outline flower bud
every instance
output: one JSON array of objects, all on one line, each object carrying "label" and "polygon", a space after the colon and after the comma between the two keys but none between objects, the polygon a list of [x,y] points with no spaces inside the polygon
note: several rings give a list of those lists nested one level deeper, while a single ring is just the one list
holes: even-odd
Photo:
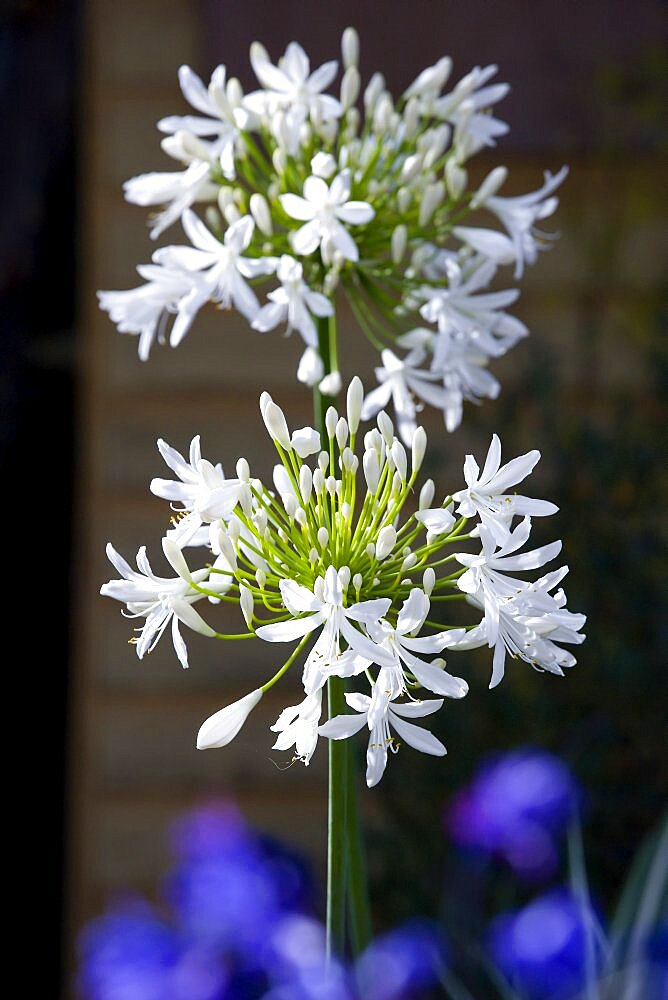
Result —
[{"label": "flower bud", "polygon": [[364,107],[367,118],[372,116],[377,102],[381,94],[385,89],[385,77],[380,73],[376,71],[371,78],[364,93]]},{"label": "flower bud", "polygon": [[404,571],[410,569],[417,564],[417,555],[413,552],[409,552],[405,557],[402,563],[401,570]]},{"label": "flower bud", "polygon": [[422,168],[422,158],[418,155],[414,154],[407,157],[402,167],[401,174],[401,179],[402,183],[407,184],[411,182],[420,172]]},{"label": "flower bud", "polygon": [[252,624],[254,605],[253,597],[251,591],[243,584],[239,584],[240,598],[240,605],[243,616],[249,629],[252,628]]},{"label": "flower bud", "polygon": [[238,701],[225,707],[210,717],[202,724],[197,737],[197,749],[217,748],[225,746],[237,735],[252,710],[259,702],[263,694],[262,689],[258,688]]},{"label": "flower bud", "polygon": [[387,525],[379,531],[375,549],[375,553],[376,557],[379,561],[385,559],[390,553],[395,545],[397,536],[394,527],[390,525]]},{"label": "flower bud", "polygon": [[334,438],[338,419],[338,413],[334,407],[330,406],[326,411],[325,420],[325,425],[327,434],[330,440]]},{"label": "flower bud", "polygon": [[267,576],[265,571],[261,569],[257,569],[255,575],[256,581],[261,590],[264,590],[266,584]]},{"label": "flower bud", "polygon": [[273,232],[270,210],[265,197],[261,194],[257,192],[251,195],[249,205],[251,214],[259,230],[266,236],[271,236]]},{"label": "flower bud", "polygon": [[329,494],[332,496],[337,492],[337,479],[333,476],[329,476],[326,481],[326,488]]},{"label": "flower bud", "polygon": [[354,376],[349,385],[346,398],[348,424],[351,434],[356,434],[359,425],[364,395],[363,384],[358,376]]},{"label": "flower bud", "polygon": [[312,565],[318,562],[320,557],[318,552],[315,548],[311,548],[309,555],[309,560]]},{"label": "flower bud", "polygon": [[415,97],[411,97],[408,101],[404,109],[403,115],[404,125],[404,135],[407,140],[411,140],[415,135],[419,126],[420,118],[420,113],[419,102]]},{"label": "flower bud", "polygon": [[369,450],[364,453],[363,460],[363,468],[368,490],[371,494],[375,494],[378,488],[380,477],[380,465],[377,452],[374,450]]},{"label": "flower bud", "polygon": [[313,175],[324,179],[328,179],[336,172],[337,166],[335,158],[331,154],[320,151],[311,160],[311,171]]},{"label": "flower bud", "polygon": [[327,546],[329,539],[329,533],[325,527],[319,527],[317,534],[318,543],[323,550]]},{"label": "flower bud", "polygon": [[240,107],[244,98],[243,89],[239,80],[235,77],[230,77],[226,85],[226,96],[228,104],[234,109]]},{"label": "flower bud", "polygon": [[430,221],[434,213],[442,202],[445,196],[445,186],[441,180],[435,183],[426,186],[422,199],[419,214],[419,225],[424,226]]},{"label": "flower bud", "polygon": [[307,518],[305,510],[300,506],[295,510],[295,520],[299,526],[303,528],[307,522]]},{"label": "flower bud", "polygon": [[423,427],[419,426],[414,432],[411,445],[412,455],[412,469],[413,473],[417,473],[422,465],[426,449],[427,441],[427,436]]},{"label": "flower bud", "polygon": [[461,196],[466,188],[468,180],[467,171],[453,158],[449,158],[446,164],[445,171],[445,175],[448,191],[452,198],[457,199]]},{"label": "flower bud", "polygon": [[309,466],[303,465],[300,470],[299,484],[301,497],[304,503],[308,503],[310,498],[313,482],[313,475]]},{"label": "flower bud", "polygon": [[341,458],[341,462],[342,468],[349,472],[353,471],[354,465],[355,455],[349,447],[344,448]]},{"label": "flower bud", "polygon": [[175,541],[168,537],[162,538],[162,546],[164,554],[172,567],[180,578],[188,582],[192,582],[192,576],[181,549]]},{"label": "flower bud", "polygon": [[365,549],[367,555],[371,558],[375,557],[376,548],[374,543],[370,541],[367,545]]},{"label": "flower bud", "polygon": [[390,95],[385,91],[379,98],[374,109],[373,122],[374,129],[379,135],[387,132],[393,112],[394,108]]},{"label": "flower bud", "polygon": [[241,218],[241,214],[238,208],[233,204],[229,204],[223,212],[225,220],[230,227]]},{"label": "flower bud", "polygon": [[405,482],[407,477],[407,458],[405,449],[401,443],[397,440],[395,440],[392,445],[391,449],[392,459],[402,482]]},{"label": "flower bud", "polygon": [[329,454],[325,451],[321,451],[317,459],[319,468],[324,477],[328,469],[329,465]]},{"label": "flower bud", "polygon": [[475,209],[483,205],[489,198],[494,196],[507,179],[508,173],[507,169],[503,166],[498,166],[491,171],[484,180],[472,198],[470,204],[471,209]]},{"label": "flower bud", "polygon": [[227,525],[227,531],[231,540],[235,543],[238,541],[241,531],[241,524],[237,516],[233,515],[230,519]]},{"label": "flower bud", "polygon": [[424,164],[426,169],[431,169],[441,157],[444,153],[450,139],[451,130],[447,124],[443,123],[432,131],[429,147],[425,155]]},{"label": "flower bud", "polygon": [[428,598],[431,594],[435,583],[435,571],[430,567],[424,570],[423,579],[423,589]]},{"label": "flower bud", "polygon": [[391,255],[394,264],[399,264],[403,258],[407,247],[407,229],[405,225],[399,224],[393,231],[391,238]]},{"label": "flower bud", "polygon": [[400,187],[397,193],[397,207],[400,215],[405,215],[407,212],[410,206],[412,198],[412,193],[408,187]]},{"label": "flower bud", "polygon": [[363,582],[363,578],[360,573],[356,573],[352,579],[353,585],[356,591],[358,591],[361,589]]},{"label": "flower bud", "polygon": [[291,446],[302,459],[314,454],[320,450],[321,444],[320,434],[314,428],[308,427],[304,427],[294,431],[291,437]]},{"label": "flower bud", "polygon": [[419,499],[419,510],[430,509],[435,493],[435,486],[432,479],[425,480],[425,482],[420,492]]},{"label": "flower bud", "polygon": [[249,483],[243,483],[239,491],[238,498],[238,502],[243,512],[248,518],[252,513],[252,495]]},{"label": "flower bud", "polygon": [[392,422],[387,413],[382,409],[377,416],[377,421],[378,427],[388,449],[391,449],[394,439],[394,427]]},{"label": "flower bud", "polygon": [[345,448],[348,437],[348,425],[346,420],[344,417],[340,417],[336,424],[335,433],[336,438],[339,449],[341,452]]},{"label": "flower bud", "polygon": [[319,495],[323,492],[325,483],[324,476],[320,468],[319,468],[314,471],[313,476],[313,487],[317,495]]},{"label": "flower bud", "polygon": [[276,173],[280,176],[285,172],[287,164],[287,155],[284,149],[277,147],[272,154],[272,162]]},{"label": "flower bud", "polygon": [[260,396],[259,403],[260,411],[264,420],[264,414],[267,407],[270,402],[272,402],[272,397],[267,391],[263,391]]},{"label": "flower bud", "polygon": [[343,566],[338,570],[338,574],[341,585],[344,590],[346,590],[350,582],[351,576],[351,572],[349,566]]},{"label": "flower bud", "polygon": [[286,450],[291,450],[291,445],[290,436],[286,420],[282,410],[273,401],[269,401],[266,405],[262,414],[266,426],[269,433],[273,440]]},{"label": "flower bud", "polygon": [[250,472],[249,465],[246,459],[242,457],[237,461],[236,466],[237,477],[244,482],[248,482],[250,478]]},{"label": "flower bud", "polygon": [[297,507],[297,499],[294,494],[287,494],[282,498],[283,500],[284,508],[289,518],[293,518],[295,514]]},{"label": "flower bud", "polygon": [[359,64],[359,37],[355,28],[351,27],[347,27],[342,33],[341,48],[343,65],[346,70]]},{"label": "flower bud", "polygon": [[345,113],[355,104],[359,95],[361,83],[359,71],[355,66],[350,66],[345,72],[342,79],[340,93],[340,102]]}]

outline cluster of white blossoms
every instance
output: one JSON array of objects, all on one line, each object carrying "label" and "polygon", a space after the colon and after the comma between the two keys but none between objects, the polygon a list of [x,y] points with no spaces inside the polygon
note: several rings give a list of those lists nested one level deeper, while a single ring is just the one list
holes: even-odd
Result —
[{"label": "cluster of white blossoms", "polygon": [[[337,291],[347,299],[362,331],[380,351],[379,386],[365,401],[366,416],[374,415],[392,399],[401,439],[409,445],[416,427],[416,415],[426,402],[442,410],[448,431],[460,425],[463,402],[496,397],[501,386],[486,366],[528,334],[524,323],[505,311],[520,295],[516,288],[489,291],[499,267],[510,265],[517,280],[551,239],[535,225],[555,211],[558,201],[553,193],[567,173],[546,174],[542,188],[517,198],[500,195],[508,173],[502,165],[492,170],[480,185],[470,186],[467,167],[474,154],[493,145],[509,128],[492,112],[509,87],[493,81],[497,66],[476,67],[453,85],[451,59],[446,56],[420,73],[397,101],[390,96],[382,73],[374,73],[362,93],[357,32],[348,27],[342,37],[343,69],[336,97],[326,92],[340,72],[334,60],[312,71],[305,51],[293,41],[275,66],[262,44],[253,43],[249,58],[261,88],[245,95],[238,80],[218,65],[208,86],[186,65],[178,72],[183,95],[196,113],[164,118],[158,123],[164,151],[179,163],[181,169],[135,176],[124,185],[127,201],[159,208],[151,222],[154,239],[180,220],[188,243],[158,248],[151,263],[137,268],[145,284],[131,290],[99,292],[100,303],[123,333],[139,335],[139,357],[146,359],[155,340],[179,345],[205,302],[238,310],[256,331],[266,332],[280,326],[298,333],[305,344],[297,377],[333,397],[342,388],[333,345],[330,349],[334,369],[325,374],[317,337],[317,321],[334,313]],[[264,303],[258,298],[258,285],[267,293]]]},{"label": "cluster of white blossoms", "polygon": [[[218,639],[254,639],[291,646],[287,659],[264,685],[205,720],[198,735],[198,748],[222,747],[232,740],[264,693],[301,660],[304,700],[283,710],[272,728],[278,735],[274,745],[308,764],[320,736],[338,740],[368,729],[367,782],[371,787],[381,779],[389,753],[402,742],[437,757],[447,752],[437,737],[412,721],[437,711],[446,699],[466,696],[468,683],[447,671],[442,654],[486,646],[494,649],[491,687],[501,682],[507,652],[541,670],[561,675],[576,659],[559,644],[581,642],[584,616],[567,611],[561,585],[566,566],[530,582],[515,574],[538,569],[558,555],[560,542],[521,552],[529,538],[532,517],[555,513],[554,504],[510,492],[529,475],[540,457],[536,450],[502,465],[500,439],[493,437],[482,471],[471,455],[464,463],[464,487],[435,504],[435,485],[428,479],[418,491],[417,480],[428,440],[422,427],[415,430],[408,450],[395,435],[393,423],[385,411],[379,412],[376,426],[364,435],[361,461],[355,452],[364,395],[361,381],[355,376],[347,390],[345,417],[329,407],[324,438],[310,426],[290,432],[282,410],[265,391],[259,400],[262,417],[281,459],[274,469],[272,490],[251,475],[247,460],[240,458],[233,479],[201,455],[199,438],[193,439],[188,460],[161,440],[157,446],[175,478],[152,480],[151,492],[177,505],[179,513],[161,544],[174,575],[166,578],[154,574],[143,548],[138,551],[136,571],[109,545],[108,556],[121,577],[103,585],[101,593],[127,604],[127,614],[140,622],[135,648],[140,658],[154,647],[169,625],[176,654],[184,667],[189,664],[181,627]],[[238,607],[246,629],[232,635],[217,632],[196,609],[228,602]],[[346,700],[352,712],[322,721],[322,693],[329,677],[348,678]],[[440,612],[459,605],[476,613],[472,624],[444,624]],[[196,568],[184,549],[205,551]]]}]

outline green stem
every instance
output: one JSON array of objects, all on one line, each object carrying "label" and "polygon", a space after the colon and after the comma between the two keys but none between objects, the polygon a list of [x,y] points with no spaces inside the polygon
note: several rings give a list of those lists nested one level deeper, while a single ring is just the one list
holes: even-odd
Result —
[{"label": "green stem", "polygon": [[370,943],[372,932],[363,832],[359,812],[359,772],[355,753],[350,748],[349,752],[347,773],[348,781],[347,823],[348,847],[348,899],[351,922],[351,936],[353,951],[358,956]]},{"label": "green stem", "polygon": [[[327,930],[327,961],[343,956],[345,945],[347,835],[348,747],[347,740],[332,740],[329,744],[328,844],[327,861],[327,910],[326,914]],[[344,683],[343,678],[329,677],[328,682],[328,711],[330,719],[345,712]]]}]

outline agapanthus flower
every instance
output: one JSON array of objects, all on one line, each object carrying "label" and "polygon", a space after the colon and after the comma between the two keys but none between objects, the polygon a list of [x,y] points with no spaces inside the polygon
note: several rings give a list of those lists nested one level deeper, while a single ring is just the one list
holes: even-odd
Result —
[{"label": "agapanthus flower", "polygon": [[[426,404],[441,409],[449,432],[460,424],[466,403],[496,398],[501,386],[487,367],[527,335],[525,324],[505,311],[520,294],[496,273],[509,265],[518,279],[552,238],[535,228],[557,208],[556,192],[567,171],[546,175],[545,185],[528,194],[509,197],[499,194],[509,175],[504,166],[493,167],[480,186],[469,185],[468,163],[480,150],[493,148],[509,128],[495,113],[509,86],[496,80],[497,65],[476,66],[451,85],[452,61],[447,55],[422,71],[397,99],[388,92],[382,73],[374,73],[364,87],[358,66],[359,38],[349,27],[342,39],[342,67],[333,59],[314,69],[304,49],[294,40],[276,62],[258,41],[252,44],[249,58],[260,87],[245,95],[237,78],[219,64],[207,85],[187,66],[180,67],[179,80],[184,97],[196,113],[170,115],[158,121],[163,150],[179,163],[180,170],[143,173],[125,184],[127,200],[157,209],[151,223],[154,238],[180,219],[190,244],[157,250],[152,263],[164,266],[174,278],[154,279],[144,292],[102,293],[101,304],[123,332],[141,333],[140,356],[146,360],[151,342],[162,339],[164,312],[176,314],[169,340],[176,347],[206,302],[238,310],[256,330],[265,332],[283,325],[298,331],[310,349],[299,362],[298,380],[334,398],[343,386],[339,370],[325,373],[317,348],[316,327],[346,300],[362,334],[381,352],[380,391],[370,396],[369,413],[393,400],[402,441],[409,446],[419,410]],[[417,352],[405,337],[433,323]]]},{"label": "agapanthus flower", "polygon": [[[458,700],[467,694],[468,682],[448,670],[443,656],[486,645],[494,648],[493,685],[501,680],[506,652],[554,674],[575,661],[558,643],[580,642],[583,616],[566,611],[563,591],[555,589],[566,572],[564,567],[532,581],[523,576],[557,555],[560,542],[519,553],[530,533],[529,516],[512,525],[533,504],[541,515],[553,512],[541,501],[507,497],[504,491],[528,475],[540,456],[534,451],[500,467],[500,443],[494,438],[482,475],[471,455],[466,457],[467,488],[447,495],[439,505],[432,480],[418,488],[418,477],[428,443],[424,429],[416,427],[408,453],[385,410],[377,414],[377,427],[364,434],[362,454],[356,454],[364,394],[361,380],[354,378],[348,387],[345,417],[329,407],[323,435],[310,426],[290,430],[283,412],[266,391],[260,398],[260,411],[279,458],[270,488],[252,475],[247,460],[238,459],[235,479],[225,479],[221,465],[203,458],[197,436],[191,444],[189,461],[161,440],[160,452],[177,479],[153,479],[152,492],[179,505],[177,527],[167,530],[162,549],[177,577],[164,579],[153,572],[142,549],[135,572],[109,547],[109,556],[123,578],[104,585],[101,592],[126,604],[130,615],[145,619],[136,648],[140,656],[153,647],[170,623],[178,658],[187,666],[185,644],[179,630],[183,625],[211,638],[261,641],[291,648],[273,678],[203,722],[196,744],[201,748],[224,746],[236,737],[264,693],[290,669],[301,669],[304,699],[283,709],[273,726],[276,750],[294,749],[294,758],[309,763],[320,737],[339,739],[369,729],[367,782],[372,786],[380,780],[388,759],[402,742],[430,755],[443,756],[443,743],[413,720],[437,712],[445,698]],[[342,677],[351,713],[322,720],[322,692],[327,680]],[[192,607],[197,601],[213,615],[219,603],[237,607],[242,632],[219,633]],[[452,606],[453,601],[474,617],[470,624],[444,622],[440,612]],[[466,542],[483,550],[463,551]],[[204,556],[193,569],[200,548]]]}]

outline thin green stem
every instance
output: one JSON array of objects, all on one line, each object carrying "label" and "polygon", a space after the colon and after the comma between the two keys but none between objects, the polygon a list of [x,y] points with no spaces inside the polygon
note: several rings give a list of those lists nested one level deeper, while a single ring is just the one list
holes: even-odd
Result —
[{"label": "thin green stem", "polygon": [[[347,811],[348,771],[349,748],[347,740],[333,740],[329,741],[328,844],[327,859],[327,908],[326,917],[327,933],[326,944],[328,961],[345,953],[346,876],[348,849]],[[344,683],[343,678],[331,677],[327,681],[328,693],[328,711],[330,719],[345,712]]]}]

